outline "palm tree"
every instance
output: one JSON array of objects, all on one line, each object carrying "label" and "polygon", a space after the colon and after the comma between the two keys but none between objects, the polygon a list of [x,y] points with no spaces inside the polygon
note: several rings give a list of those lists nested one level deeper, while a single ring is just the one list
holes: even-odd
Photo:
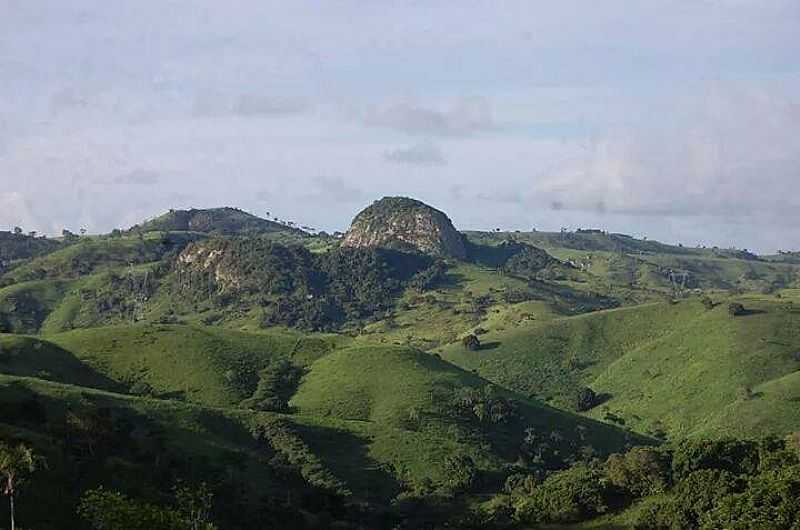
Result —
[{"label": "palm tree", "polygon": [[17,494],[19,486],[23,483],[27,476],[35,471],[41,459],[28,447],[21,443],[15,447],[9,445],[0,441],[0,477],[2,478],[3,494],[9,497],[10,506],[11,530],[15,530],[15,495]]}]

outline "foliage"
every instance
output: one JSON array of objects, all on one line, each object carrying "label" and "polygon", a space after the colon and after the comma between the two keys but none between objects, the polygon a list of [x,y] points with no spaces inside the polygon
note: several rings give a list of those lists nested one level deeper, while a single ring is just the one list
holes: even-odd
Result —
[{"label": "foliage", "polygon": [[301,368],[284,359],[278,359],[259,372],[259,381],[256,389],[252,396],[241,403],[243,407],[266,411],[284,412],[289,409],[288,401],[294,393],[304,372]]},{"label": "foliage", "polygon": [[475,351],[479,350],[481,346],[480,339],[474,334],[469,334],[462,339],[462,343],[465,348],[470,351]]},{"label": "foliage", "polygon": [[660,450],[648,447],[636,447],[625,453],[611,455],[605,463],[605,473],[610,483],[632,498],[636,498],[663,493],[669,485],[670,477],[670,471],[667,460]]},{"label": "foliage", "polygon": [[584,412],[590,410],[597,404],[599,399],[596,393],[590,387],[585,387],[576,392],[575,403],[575,410],[578,412]]},{"label": "foliage", "polygon": [[535,488],[530,496],[523,497],[516,505],[516,519],[524,523],[533,524],[545,522],[566,523],[582,521],[606,512],[608,508],[609,491],[605,483],[600,469],[581,463],[567,470],[548,477],[542,484]]},{"label": "foliage", "polygon": [[[79,515],[92,525],[97,530],[212,530],[216,527],[206,521],[199,522],[189,518],[176,509],[164,507],[131,498],[124,494],[101,487],[84,492],[77,509]],[[185,492],[178,492],[184,498]]]},{"label": "foliage", "polygon": [[446,457],[444,461],[444,471],[447,478],[446,484],[449,490],[454,493],[461,493],[470,491],[476,483],[478,478],[478,474],[476,466],[473,460],[469,455],[461,454],[454,454]]},{"label": "foliage", "polygon": [[730,303],[728,306],[728,313],[732,316],[737,317],[735,316],[740,316],[746,314],[746,310],[742,303]]}]

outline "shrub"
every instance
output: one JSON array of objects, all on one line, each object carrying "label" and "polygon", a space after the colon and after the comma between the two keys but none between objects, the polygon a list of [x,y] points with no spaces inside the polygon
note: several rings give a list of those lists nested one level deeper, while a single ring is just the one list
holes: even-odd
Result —
[{"label": "shrub", "polygon": [[[79,515],[89,522],[92,527],[98,530],[192,530],[192,522],[176,511],[132,499],[123,494],[113,491],[106,490],[101,487],[87,492],[82,495],[77,511]],[[197,528],[208,529],[214,528],[209,523]]]},{"label": "shrub", "polygon": [[285,412],[289,409],[288,402],[295,391],[304,372],[302,368],[297,367],[285,359],[281,359],[273,362],[266,368],[260,372],[257,387],[252,396],[241,403],[243,407],[266,411]]},{"label": "shrub", "polygon": [[444,463],[444,468],[446,479],[446,484],[449,491],[453,493],[469,492],[477,481],[478,474],[476,466],[471,456],[459,454],[446,457]]},{"label": "shrub", "polygon": [[754,478],[745,491],[719,499],[705,514],[703,518],[704,528],[724,528],[732,530],[747,530],[757,528],[768,528],[772,530],[797,530],[800,519],[800,468],[792,466],[762,474]]},{"label": "shrub", "polygon": [[480,349],[481,345],[479,338],[473,334],[469,334],[462,339],[462,343],[465,348],[470,351],[476,351]]},{"label": "shrub", "polygon": [[575,407],[576,411],[581,412],[588,411],[596,405],[598,401],[598,396],[591,388],[585,387],[578,391],[575,397]]},{"label": "shrub", "polygon": [[504,492],[508,494],[523,495],[532,495],[538,483],[534,475],[521,473],[516,473],[507,477],[504,483]]},{"label": "shrub", "polygon": [[622,455],[618,454],[611,455],[606,462],[605,471],[610,483],[622,490],[625,494],[635,498],[662,493],[666,488],[669,482],[669,467],[662,453],[655,449],[646,447],[636,447]]},{"label": "shrub", "polygon": [[745,307],[740,303],[732,303],[728,305],[728,311],[730,315],[734,317],[744,315],[746,311]]},{"label": "shrub", "polygon": [[685,478],[694,471],[709,469],[724,470],[737,475],[742,474],[752,474],[759,466],[759,445],[752,440],[683,440],[674,451],[672,461],[673,480],[679,481]]},{"label": "shrub", "polygon": [[600,471],[585,464],[577,464],[571,468],[548,477],[540,486],[536,487],[532,495],[521,500],[516,507],[516,518],[521,522],[528,524],[537,524],[545,522],[560,523],[570,523],[582,521],[606,512],[608,508],[608,491]]}]

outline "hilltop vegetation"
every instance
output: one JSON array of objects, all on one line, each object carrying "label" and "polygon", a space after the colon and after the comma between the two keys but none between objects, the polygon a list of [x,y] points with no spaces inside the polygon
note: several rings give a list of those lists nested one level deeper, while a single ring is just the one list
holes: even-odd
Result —
[{"label": "hilltop vegetation", "polygon": [[132,233],[167,232],[195,232],[218,235],[251,235],[282,232],[297,237],[302,237],[305,233],[287,222],[282,223],[261,218],[236,208],[225,207],[224,208],[178,210],[172,210],[155,218],[133,227],[128,231]]},{"label": "hilltop vegetation", "polygon": [[[800,300],[800,265],[791,253],[763,257],[737,249],[689,248],[593,230],[557,233],[457,232],[445,214],[415,200],[384,198],[360,213],[343,239],[296,229],[292,223],[268,221],[232,208],[173,211],[123,232],[94,236],[68,234],[64,241],[0,234],[0,256],[6,256],[0,275],[0,442],[23,443],[48,459],[48,469],[37,471],[19,507],[29,527],[48,528],[66,521],[73,528],[106,528],[111,513],[131,529],[148,521],[171,521],[169,528],[187,528],[186,499],[204,499],[206,518],[220,528],[270,527],[280,520],[283,528],[498,528],[580,523],[594,528],[667,528],[675,520],[685,529],[797,521],[789,494],[797,484],[794,442],[783,440],[800,426],[800,338],[795,304]],[[725,485],[713,499],[702,495],[712,482]]]}]

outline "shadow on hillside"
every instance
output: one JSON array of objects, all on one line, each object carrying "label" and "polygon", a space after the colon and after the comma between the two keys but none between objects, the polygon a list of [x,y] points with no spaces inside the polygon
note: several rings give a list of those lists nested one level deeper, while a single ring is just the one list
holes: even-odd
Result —
[{"label": "shadow on hillside", "polygon": [[448,271],[444,276],[444,278],[435,286],[438,288],[452,289],[461,287],[465,284],[466,280],[465,275],[461,273],[451,272]]},{"label": "shadow on hillside", "polygon": [[736,315],[737,317],[741,317],[754,315],[761,314],[766,314],[767,312],[766,310],[758,309],[746,309]]},{"label": "shadow on hillside", "polygon": [[22,347],[4,347],[0,344],[0,373],[13,376],[28,377],[122,393],[127,390],[126,386],[104,375],[79,359],[74,354],[51,343],[33,339]]},{"label": "shadow on hillside", "polygon": [[482,343],[478,349],[478,351],[491,350],[497,349],[497,348],[501,346],[501,342],[497,341],[491,341],[493,342],[488,342]]},{"label": "shadow on hillside", "polygon": [[336,477],[344,481],[356,497],[371,500],[384,500],[394,498],[402,489],[400,484],[385,466],[368,457],[368,440],[343,430],[325,427],[295,424],[296,430],[313,452],[321,457],[326,465]]}]

